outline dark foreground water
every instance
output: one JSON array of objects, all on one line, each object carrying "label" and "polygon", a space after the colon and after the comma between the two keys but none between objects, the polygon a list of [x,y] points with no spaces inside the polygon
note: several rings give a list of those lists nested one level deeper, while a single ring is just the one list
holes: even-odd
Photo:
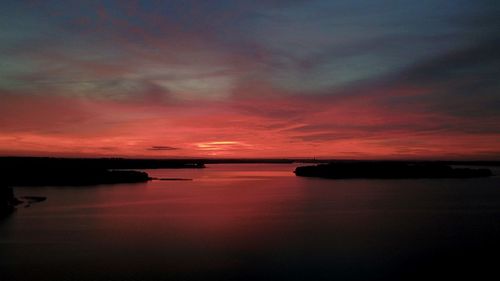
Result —
[{"label": "dark foreground water", "polygon": [[329,180],[294,177],[294,165],[278,164],[220,165],[200,170],[148,170],[152,176],[193,178],[193,181],[154,181],[143,184],[126,184],[107,186],[77,187],[16,188],[17,196],[32,195],[47,196],[49,200],[19,210],[9,218],[0,222],[0,280],[286,280],[414,280],[461,277],[479,278],[497,273],[500,255],[500,178],[429,180]]}]

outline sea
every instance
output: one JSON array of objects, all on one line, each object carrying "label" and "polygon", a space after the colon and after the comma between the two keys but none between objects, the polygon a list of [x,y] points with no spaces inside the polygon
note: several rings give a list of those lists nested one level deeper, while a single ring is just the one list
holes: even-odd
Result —
[{"label": "sea", "polygon": [[92,281],[167,280],[426,280],[459,278],[484,279],[498,272],[500,256],[500,180],[498,167],[493,169],[496,176],[488,178],[460,179],[356,179],[336,180],[296,177],[293,171],[298,164],[212,164],[203,169],[162,169],[146,170],[151,176],[159,178],[180,178],[185,180],[154,180],[146,183],[106,185],[83,187],[15,187],[16,196],[47,196],[47,201],[19,207],[15,213],[0,221],[0,280],[87,280]]}]

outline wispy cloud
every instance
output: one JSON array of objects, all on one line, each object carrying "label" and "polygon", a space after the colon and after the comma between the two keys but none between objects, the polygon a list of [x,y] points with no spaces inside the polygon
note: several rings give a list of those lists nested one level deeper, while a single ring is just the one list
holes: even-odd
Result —
[{"label": "wispy cloud", "polygon": [[168,146],[153,146],[148,148],[147,149],[147,150],[154,151],[165,151],[176,150],[180,149],[180,148]]}]

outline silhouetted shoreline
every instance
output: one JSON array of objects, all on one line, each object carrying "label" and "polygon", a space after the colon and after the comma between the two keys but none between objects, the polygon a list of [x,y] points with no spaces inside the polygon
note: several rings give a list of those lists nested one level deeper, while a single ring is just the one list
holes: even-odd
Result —
[{"label": "silhouetted shoreline", "polygon": [[4,169],[7,168],[38,169],[42,167],[49,168],[67,168],[69,167],[77,169],[151,169],[200,168],[204,168],[204,162],[196,160],[187,160],[181,159],[177,160],[173,159],[139,159],[117,158],[67,158],[45,157],[0,157],[0,168]]},{"label": "silhouetted shoreline", "polygon": [[23,202],[19,200],[14,196],[14,194],[13,189],[2,184],[0,184],[0,218],[5,216],[11,213],[15,210],[15,207],[21,203]]},{"label": "silhouetted shoreline", "polygon": [[[300,167],[295,170],[296,176],[334,178],[459,178],[492,176],[488,169],[463,169],[452,168],[447,165],[478,165],[499,166],[500,162],[496,161],[387,161],[328,160],[301,158],[238,158],[216,159],[203,158],[195,159],[137,159],[115,158],[64,158],[42,157],[0,157],[0,169],[2,173],[0,180],[0,214],[6,214],[13,211],[16,205],[22,202],[15,197],[10,187],[21,186],[86,186],[106,184],[133,183],[145,182],[153,179],[147,173],[131,169],[179,169],[183,168],[194,169],[205,168],[205,164],[273,163],[277,164],[306,163],[323,163],[330,161],[330,164]],[[160,178],[156,180],[191,180],[182,178]]]},{"label": "silhouetted shoreline", "polygon": [[0,185],[0,215],[3,216],[8,214],[15,210],[15,206],[21,203],[26,203],[25,207],[29,207],[33,203],[44,201],[47,198],[34,196],[26,196],[20,200],[14,196],[12,187],[27,186],[88,186],[106,184],[133,183],[147,182],[152,179],[147,173],[138,171],[128,170],[117,170],[95,169],[86,168],[80,169],[73,167],[60,167],[56,168],[49,166],[47,167],[43,166],[37,169],[12,168],[2,169],[3,173]]},{"label": "silhouetted shoreline", "polygon": [[336,179],[361,178],[388,179],[398,179],[433,178],[462,178],[485,177],[492,176],[492,172],[488,169],[482,168],[454,168],[445,164],[433,162],[420,162],[416,163],[396,162],[378,162],[372,161],[370,162],[360,161],[358,162],[333,162],[326,164],[322,164],[311,166],[307,166],[297,167],[294,172],[297,176],[308,177],[316,177]]},{"label": "silhouetted shoreline", "polygon": [[43,168],[42,169],[18,172],[12,171],[9,177],[8,175],[6,181],[8,186],[85,186],[105,184],[132,183],[137,183],[149,181],[151,179],[147,173],[138,171],[128,170],[85,169],[76,169],[71,167],[69,168],[63,168],[55,169],[51,168],[47,169]]},{"label": "silhouetted shoreline", "polygon": [[[203,163],[187,162],[156,161],[121,159],[113,158],[101,159],[55,158],[25,157],[0,157],[0,170],[2,174],[0,178],[0,213],[5,216],[15,210],[15,206],[23,202],[15,197],[13,192],[12,187],[26,186],[87,186],[107,184],[134,183],[146,182],[152,179],[146,172],[131,170],[132,169],[175,168],[204,168]],[[27,197],[25,201],[26,206],[45,200],[45,198]]]},{"label": "silhouetted shoreline", "polygon": [[488,166],[500,166],[500,161],[482,160],[369,160],[347,159],[323,158],[299,158],[295,157],[287,158],[174,158],[136,158],[75,158],[53,157],[36,157],[14,156],[0,156],[0,168],[9,165],[21,165],[25,166],[48,165],[57,165],[86,166],[96,168],[119,169],[148,169],[181,168],[204,168],[206,164],[251,164],[274,163],[278,164],[303,163],[314,163],[323,164],[334,162],[342,163],[353,162],[382,163],[436,163],[448,165]]}]

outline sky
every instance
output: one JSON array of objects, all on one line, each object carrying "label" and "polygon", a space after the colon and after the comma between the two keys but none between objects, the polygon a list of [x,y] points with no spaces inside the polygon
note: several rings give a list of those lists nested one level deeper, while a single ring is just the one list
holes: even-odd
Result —
[{"label": "sky", "polygon": [[500,2],[495,0],[424,0],[376,1],[338,0],[196,1],[192,0],[136,1],[41,1],[3,0],[0,12],[0,155],[150,157],[324,157],[356,159],[500,159]]}]

